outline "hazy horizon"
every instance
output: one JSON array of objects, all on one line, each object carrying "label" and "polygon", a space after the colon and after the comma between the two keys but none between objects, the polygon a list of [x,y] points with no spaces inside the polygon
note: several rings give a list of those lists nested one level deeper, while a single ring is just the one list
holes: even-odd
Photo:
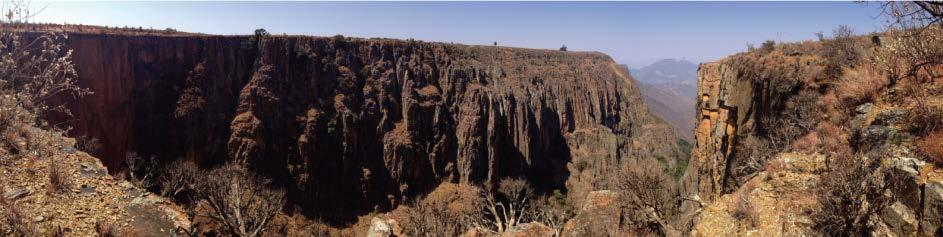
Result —
[{"label": "hazy horizon", "polygon": [[[174,28],[181,31],[214,34],[251,34],[256,28],[266,28],[270,33],[326,36],[337,35],[370,38],[374,37],[408,39],[480,45],[490,45],[495,42],[502,46],[553,49],[566,45],[571,51],[600,51],[633,68],[640,68],[661,59],[684,59],[696,63],[714,60],[745,50],[748,42],[757,45],[768,39],[790,42],[815,39],[815,32],[828,33],[839,25],[849,25],[861,34],[881,30],[884,20],[877,18],[881,10],[879,4],[846,2],[534,2],[32,2],[32,8],[45,8],[33,21],[39,22],[138,27],[159,29]],[[794,12],[802,12],[802,17],[795,17]]]}]

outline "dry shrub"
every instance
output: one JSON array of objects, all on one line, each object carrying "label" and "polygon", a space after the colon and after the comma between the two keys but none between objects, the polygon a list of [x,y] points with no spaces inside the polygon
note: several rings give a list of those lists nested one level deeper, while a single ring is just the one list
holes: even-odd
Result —
[{"label": "dry shrub", "polygon": [[731,212],[731,216],[735,218],[739,223],[747,223],[751,227],[755,227],[757,223],[756,211],[752,201],[751,197],[748,192],[742,192],[735,196],[733,208]]},{"label": "dry shrub", "polygon": [[161,195],[168,197],[178,197],[178,195],[189,190],[191,190],[198,176],[199,168],[193,162],[181,159],[178,159],[170,164],[170,165],[164,168],[162,174],[159,179],[161,190]]},{"label": "dry shrub", "polygon": [[832,161],[829,173],[822,176],[814,190],[815,195],[821,209],[813,212],[810,216],[814,223],[813,228],[826,236],[868,236],[871,232],[870,218],[878,213],[891,202],[890,197],[885,196],[884,192],[889,188],[885,180],[889,180],[890,172],[885,172],[880,166],[880,158],[866,158],[858,155],[854,158],[837,158]]},{"label": "dry shrub", "polygon": [[101,148],[101,145],[99,139],[94,137],[90,137],[84,135],[79,137],[75,138],[75,147],[79,150],[91,154],[95,152]]},{"label": "dry shrub", "polygon": [[206,202],[210,210],[209,218],[221,226],[230,234],[236,236],[259,236],[267,229],[271,227],[271,221],[275,215],[281,211],[285,203],[285,191],[269,187],[271,181],[258,176],[247,169],[244,164],[234,163],[228,163],[209,172],[204,179],[197,183],[194,194],[201,200]]},{"label": "dry shrub", "polygon": [[98,221],[95,225],[95,230],[99,237],[113,237],[118,236],[117,231],[112,223],[103,221]]},{"label": "dry shrub", "polygon": [[888,76],[869,65],[863,65],[857,68],[846,70],[837,83],[835,90],[836,96],[845,108],[850,108],[868,102],[872,101],[878,96],[880,91],[888,85],[890,81]]},{"label": "dry shrub", "polygon": [[833,30],[832,39],[824,41],[822,55],[826,60],[825,73],[828,78],[838,78],[842,73],[843,68],[854,65],[860,58],[862,47],[854,37],[854,32],[852,28],[842,25]]},{"label": "dry shrub", "polygon": [[787,166],[785,162],[781,159],[774,159],[766,163],[765,171],[767,172],[769,178],[771,178],[777,176],[782,172],[786,170]]},{"label": "dry shrub", "polygon": [[922,155],[926,156],[927,160],[939,166],[943,166],[943,130],[939,130],[930,134],[920,139],[915,142],[917,149]]},{"label": "dry shrub", "polygon": [[25,131],[30,127],[37,127],[45,129],[55,129],[44,121],[53,112],[66,116],[71,115],[68,109],[61,103],[53,103],[63,98],[84,96],[91,92],[76,85],[77,73],[71,61],[71,50],[67,50],[61,42],[66,36],[59,33],[39,33],[25,37],[22,33],[25,29],[25,23],[31,15],[26,3],[16,1],[5,4],[4,16],[0,22],[0,53],[3,57],[0,63],[0,113],[0,150],[10,154],[17,155],[29,153],[27,149],[38,147],[31,144],[34,140],[25,138]]},{"label": "dry shrub", "polygon": [[127,173],[129,176],[131,182],[142,188],[148,189],[154,185],[154,177],[158,172],[156,160],[156,157],[144,157],[133,151],[131,151],[126,154]]},{"label": "dry shrub", "polygon": [[818,134],[815,132],[811,132],[806,135],[801,137],[793,142],[792,146],[793,150],[808,154],[816,152],[820,141]]},{"label": "dry shrub", "polygon": [[938,130],[943,129],[943,103],[931,103],[923,98],[917,98],[917,100],[913,107],[909,111],[909,115],[908,122],[911,127],[911,130],[918,134],[925,135]]},{"label": "dry shrub", "polygon": [[541,197],[534,202],[533,207],[536,221],[544,224],[554,230],[554,236],[562,236],[563,230],[567,221],[576,215],[573,207],[567,202],[567,198],[556,189],[553,194],[553,195]]},{"label": "dry shrub", "polygon": [[816,133],[820,135],[820,142],[823,149],[828,151],[833,150],[837,147],[841,145],[843,135],[841,129],[837,126],[831,123],[826,122],[821,124],[816,128]]},{"label": "dry shrub", "polygon": [[[7,200],[0,194],[0,235],[5,236],[35,236],[37,233],[36,228],[33,224],[33,222],[18,209],[18,205],[12,200]],[[0,191],[5,190],[2,184],[0,184]]]},{"label": "dry shrub", "polygon": [[626,161],[617,174],[610,176],[614,179],[615,189],[622,194],[624,222],[623,227],[628,231],[644,235],[653,234],[663,235],[670,232],[676,232],[675,228],[668,223],[669,218],[675,214],[677,205],[676,185],[673,181],[672,177],[665,173],[657,161],[651,159],[633,160]]},{"label": "dry shrub", "polygon": [[485,204],[480,195],[481,191],[476,187],[464,184],[456,184],[444,182],[420,201],[415,202],[405,209],[405,215],[402,222],[405,234],[409,236],[458,236],[482,219],[481,208]]}]

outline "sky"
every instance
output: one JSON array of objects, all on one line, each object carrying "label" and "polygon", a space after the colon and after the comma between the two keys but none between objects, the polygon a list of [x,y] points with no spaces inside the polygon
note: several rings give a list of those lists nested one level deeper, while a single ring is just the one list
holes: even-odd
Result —
[{"label": "sky", "polygon": [[31,2],[32,9],[43,9],[33,21],[40,22],[140,27],[158,29],[172,28],[182,31],[215,34],[250,34],[259,27],[275,34],[330,36],[341,35],[367,38],[380,37],[481,45],[491,45],[494,41],[503,46],[555,49],[565,45],[572,51],[598,51],[610,55],[618,62],[637,68],[664,58],[682,58],[696,63],[716,60],[745,50],[748,42],[757,45],[768,39],[790,42],[815,39],[815,32],[829,33],[839,25],[850,25],[858,34],[879,31],[884,25],[879,4],[850,2]]}]

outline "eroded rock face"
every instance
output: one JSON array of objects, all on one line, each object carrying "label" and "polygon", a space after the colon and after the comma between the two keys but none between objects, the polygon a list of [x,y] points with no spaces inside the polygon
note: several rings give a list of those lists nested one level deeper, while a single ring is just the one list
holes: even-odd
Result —
[{"label": "eroded rock face", "polygon": [[[815,66],[797,67],[793,65],[814,65],[821,62],[811,57],[776,55],[759,56],[737,55],[719,61],[700,65],[698,71],[698,96],[694,151],[682,181],[682,195],[691,198],[695,196],[705,203],[710,203],[721,195],[734,192],[737,188],[762,169],[766,161],[785,149],[797,138],[808,133],[822,117],[815,107],[817,98],[814,86],[809,84],[807,77],[817,70]],[[696,202],[685,202],[683,208],[689,210],[699,208]]]},{"label": "eroded rock face", "polygon": [[[628,73],[604,54],[456,45],[380,39],[358,39],[281,36],[231,36],[80,33],[72,33],[65,44],[72,49],[81,84],[96,93],[70,105],[75,116],[70,121],[74,135],[87,135],[101,139],[103,150],[98,154],[112,170],[121,170],[126,152],[133,151],[167,161],[178,158],[193,159],[206,166],[234,159],[246,159],[255,169],[288,187],[291,200],[309,211],[332,217],[390,208],[411,197],[424,194],[443,181],[492,185],[504,176],[523,176],[540,190],[567,189],[569,185],[592,185],[572,182],[573,160],[617,162],[626,157],[647,158],[669,150],[676,137],[668,126],[652,116],[646,109]],[[578,139],[574,137],[595,137],[604,139]]]}]

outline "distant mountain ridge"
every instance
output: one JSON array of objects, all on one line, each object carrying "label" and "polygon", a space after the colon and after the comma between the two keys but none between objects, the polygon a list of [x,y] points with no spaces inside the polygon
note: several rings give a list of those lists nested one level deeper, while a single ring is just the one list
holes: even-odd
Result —
[{"label": "distant mountain ridge", "polygon": [[695,114],[694,106],[697,90],[697,81],[696,76],[698,64],[682,59],[662,59],[642,68],[629,70],[633,77],[639,82],[643,98],[651,111],[656,115],[675,127],[681,136],[689,141],[693,139],[694,120]]}]

